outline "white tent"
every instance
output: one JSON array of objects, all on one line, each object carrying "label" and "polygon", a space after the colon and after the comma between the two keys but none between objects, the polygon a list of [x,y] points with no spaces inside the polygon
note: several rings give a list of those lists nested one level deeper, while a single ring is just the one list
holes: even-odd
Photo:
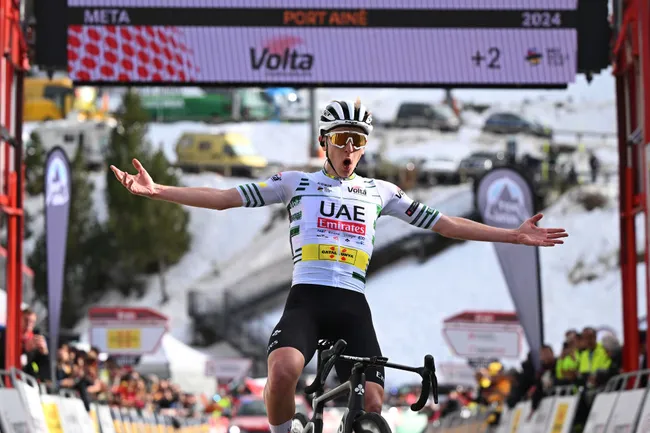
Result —
[{"label": "white tent", "polygon": [[[216,392],[216,378],[205,376],[206,370],[206,362],[210,359],[207,355],[181,342],[170,334],[164,334],[159,348],[155,353],[148,355],[143,355],[137,368],[142,373],[154,373],[158,371],[166,371],[173,382],[178,384],[183,391],[211,396]],[[165,375],[161,372],[157,374]]]}]

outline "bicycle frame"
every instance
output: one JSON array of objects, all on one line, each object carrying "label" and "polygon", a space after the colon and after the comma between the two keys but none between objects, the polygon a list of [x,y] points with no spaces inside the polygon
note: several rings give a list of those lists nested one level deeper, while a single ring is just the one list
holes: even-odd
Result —
[{"label": "bicycle frame", "polygon": [[[333,344],[327,340],[319,341],[317,356],[317,373],[315,381],[304,390],[308,393],[314,395],[312,404],[313,414],[300,433],[323,433],[323,415],[325,403],[349,392],[348,403],[339,426],[337,433],[352,433],[354,424],[360,416],[366,415],[365,406],[365,393],[366,377],[365,372],[367,368],[380,366],[418,373],[422,379],[422,389],[419,400],[411,405],[411,410],[417,412],[425,406],[429,395],[432,390],[434,403],[438,403],[437,379],[435,373],[435,359],[430,355],[425,356],[423,367],[411,367],[388,362],[388,358],[379,356],[367,357],[350,356],[342,354],[347,344],[344,340],[340,339]],[[323,392],[323,385],[327,375],[335,365],[338,359],[353,363],[351,374],[348,380],[335,388],[327,392]],[[330,350],[325,348],[331,344]]]},{"label": "bicycle frame", "polygon": [[[329,391],[323,393],[322,389],[317,390],[315,396],[312,401],[313,413],[312,417],[304,428],[302,433],[323,433],[323,412],[325,407],[325,403],[347,393],[351,394],[338,429],[337,433],[353,433],[353,424],[357,417],[365,413],[365,367],[361,364],[357,363],[353,367],[350,379]],[[321,362],[320,355],[321,350],[319,348],[317,362],[319,366]]]}]

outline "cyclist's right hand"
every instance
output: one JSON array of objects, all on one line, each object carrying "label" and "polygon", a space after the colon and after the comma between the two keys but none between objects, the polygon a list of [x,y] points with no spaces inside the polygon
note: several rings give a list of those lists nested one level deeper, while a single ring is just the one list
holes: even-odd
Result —
[{"label": "cyclist's right hand", "polygon": [[112,165],[110,167],[116,177],[129,192],[135,195],[150,197],[155,193],[155,184],[151,177],[138,160],[134,158],[132,161],[134,167],[138,170],[138,174],[132,175],[125,172]]}]

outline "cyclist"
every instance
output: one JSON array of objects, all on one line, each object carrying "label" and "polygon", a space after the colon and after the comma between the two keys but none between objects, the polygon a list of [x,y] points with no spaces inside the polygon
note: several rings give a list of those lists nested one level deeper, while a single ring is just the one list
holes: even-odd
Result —
[{"label": "cyclist", "polygon": [[[410,198],[394,184],[381,180],[365,178],[355,175],[354,170],[364,152],[372,127],[372,114],[358,101],[331,101],[320,116],[318,140],[325,151],[326,161],[322,170],[310,173],[291,171],[279,173],[265,181],[249,183],[225,190],[202,187],[176,187],[156,184],[138,160],[132,160],[138,174],[132,175],[110,166],[119,181],[133,194],[184,205],[221,210],[238,207],[257,207],[284,202],[290,214],[290,245],[294,263],[292,284],[282,317],[271,334],[268,347],[268,378],[264,393],[271,433],[286,433],[291,430],[291,420],[295,410],[294,394],[301,373],[316,351],[318,339],[336,340],[342,338],[348,342],[347,352],[357,356],[380,356],[381,352],[374,329],[370,310],[364,294],[366,272],[373,249],[376,219],[381,215],[391,215],[423,229],[431,229],[443,236],[466,240],[513,243],[551,247],[562,242],[567,235],[564,229],[546,229],[535,226],[543,215],[535,215],[515,230],[492,227],[462,218],[443,215],[437,210]],[[368,370],[365,394],[366,410],[381,413],[383,398],[384,370],[379,368]],[[343,363],[335,366],[338,377],[343,381],[350,377],[351,365]]]}]

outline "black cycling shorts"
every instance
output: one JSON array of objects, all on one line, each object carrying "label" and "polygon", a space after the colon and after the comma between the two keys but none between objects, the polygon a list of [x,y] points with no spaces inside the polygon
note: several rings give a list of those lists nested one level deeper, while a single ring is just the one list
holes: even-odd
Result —
[{"label": "black cycling shorts", "polygon": [[[306,284],[297,284],[292,287],[288,296],[283,314],[271,335],[268,347],[268,355],[277,348],[291,347],[300,351],[305,359],[305,366],[309,363],[317,349],[319,338],[333,341],[344,339],[347,343],[345,354],[363,357],[380,356],[382,355],[373,325],[371,312],[364,294],[350,290],[326,286]],[[371,367],[366,372],[366,380],[384,386],[384,367]],[[344,361],[340,361],[334,366],[340,382],[344,382],[350,377],[352,364]]]}]

